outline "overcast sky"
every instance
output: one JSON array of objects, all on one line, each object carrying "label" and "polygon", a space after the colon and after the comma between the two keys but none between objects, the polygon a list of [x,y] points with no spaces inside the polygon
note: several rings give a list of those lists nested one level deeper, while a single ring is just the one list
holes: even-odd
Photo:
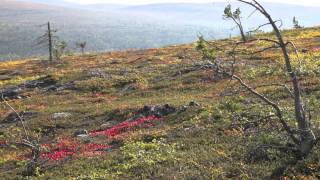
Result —
[{"label": "overcast sky", "polygon": [[[64,1],[82,4],[86,4],[103,3],[122,4],[141,4],[160,3],[175,3],[180,2],[199,3],[223,1],[227,2],[230,0],[64,0]],[[271,2],[279,2],[284,3],[297,4],[311,6],[320,6],[320,0],[262,0],[260,1]]]}]

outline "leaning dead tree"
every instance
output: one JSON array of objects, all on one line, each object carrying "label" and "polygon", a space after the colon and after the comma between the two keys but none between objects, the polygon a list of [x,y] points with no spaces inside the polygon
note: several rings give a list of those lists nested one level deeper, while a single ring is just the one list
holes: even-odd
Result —
[{"label": "leaning dead tree", "polygon": [[[250,1],[244,0],[236,0],[246,4],[254,8],[254,12],[258,12],[264,16],[268,21],[266,24],[259,26],[259,28],[270,25],[272,27],[275,37],[270,39],[266,38],[251,39],[246,42],[242,41],[237,43],[229,54],[231,58],[232,63],[226,66],[225,60],[222,60],[211,54],[206,53],[213,53],[204,47],[199,46],[201,50],[206,56],[207,62],[201,65],[201,69],[211,69],[218,73],[237,81],[246,91],[253,95],[272,108],[275,115],[286,132],[294,143],[296,148],[301,156],[304,157],[308,155],[316,144],[316,139],[311,126],[311,117],[307,107],[307,101],[304,101],[302,94],[302,90],[296,73],[293,67],[289,52],[289,48],[293,48],[296,55],[299,53],[293,42],[287,42],[285,41],[277,24],[280,21],[275,21],[264,7],[260,3],[255,0]],[[273,45],[253,53],[260,53],[272,49],[280,49],[283,57],[285,60],[285,65],[286,73],[289,75],[292,88],[292,92],[289,90],[291,97],[295,100],[292,106],[294,109],[294,118],[297,124],[297,127],[291,127],[288,122],[284,114],[284,108],[281,108],[279,104],[260,92],[243,80],[241,76],[235,74],[235,66],[237,57],[236,54],[236,49],[241,45],[248,43],[258,42],[261,41],[267,42]],[[199,41],[204,41],[200,39]]]},{"label": "leaning dead tree", "polygon": [[[303,156],[308,155],[314,146],[316,141],[315,136],[311,128],[311,117],[307,114],[309,114],[306,109],[307,104],[303,101],[302,96],[302,92],[299,81],[297,77],[296,73],[293,68],[291,60],[288,49],[288,46],[293,46],[296,52],[298,51],[292,42],[285,42],[279,29],[276,23],[271,16],[262,5],[255,0],[249,1],[241,0],[237,0],[241,2],[249,5],[259,12],[268,20],[268,24],[271,25],[276,37],[274,44],[280,48],[283,56],[285,60],[286,70],[290,77],[293,88],[294,102],[295,115],[295,119],[298,125],[298,138],[293,138],[292,132],[289,131],[293,139],[291,139],[295,142]],[[280,109],[277,105],[273,103],[269,103],[277,111],[277,115],[281,120],[283,117]]]}]

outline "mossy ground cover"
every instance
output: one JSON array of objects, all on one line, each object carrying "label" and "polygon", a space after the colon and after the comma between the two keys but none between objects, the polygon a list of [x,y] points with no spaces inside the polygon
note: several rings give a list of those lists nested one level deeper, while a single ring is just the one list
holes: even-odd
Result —
[{"label": "mossy ground cover", "polygon": [[[1,89],[49,75],[55,79],[59,85],[72,82],[74,88],[60,91],[43,91],[39,89],[30,89],[25,98],[7,101],[19,111],[31,111],[39,113],[34,117],[26,121],[32,136],[39,137],[40,143],[49,146],[42,151],[50,153],[54,146],[73,147],[72,152],[75,156],[64,156],[53,161],[43,161],[35,176],[25,177],[23,173],[29,153],[27,149],[17,145],[22,135],[20,123],[4,124],[0,129],[0,176],[4,179],[263,179],[282,169],[277,177],[284,179],[320,179],[320,153],[318,145],[308,158],[289,164],[293,157],[293,153],[267,147],[288,144],[288,138],[275,118],[266,119],[255,123],[259,118],[269,116],[272,110],[247,93],[235,82],[219,76],[208,70],[184,71],[201,60],[201,54],[195,50],[195,45],[191,44],[146,50],[65,56],[61,61],[53,63],[32,59],[0,63],[0,75],[12,74],[5,80],[0,80]],[[237,72],[249,83],[270,98],[276,100],[286,111],[285,116],[293,126],[292,100],[284,88],[266,84],[285,83],[289,80],[286,76],[280,52],[275,50],[252,56],[247,55],[269,45],[258,42],[239,47],[238,54]],[[286,38],[295,42],[299,50],[303,51],[298,58],[293,56],[295,69],[300,73],[301,83],[310,101],[316,135],[320,135],[319,109],[320,105],[319,65],[320,29],[316,27],[299,30],[289,30],[282,32]],[[92,132],[102,132],[100,125],[111,121],[116,123],[113,128],[128,123],[124,121],[133,117],[137,111],[146,105],[170,104],[179,110],[154,122],[145,122],[113,137],[100,136],[85,140],[72,137],[73,133],[81,128]],[[237,39],[227,39],[214,42],[222,49],[215,52],[218,57],[227,61],[229,52]],[[11,112],[5,104],[1,102],[0,111],[1,120],[7,117]],[[55,119],[53,113],[68,112],[71,116]],[[197,101],[201,106],[187,106],[192,101]],[[258,34],[257,36],[268,36],[268,34]],[[94,151],[86,154],[88,148]],[[76,140],[76,144],[67,144]]]}]

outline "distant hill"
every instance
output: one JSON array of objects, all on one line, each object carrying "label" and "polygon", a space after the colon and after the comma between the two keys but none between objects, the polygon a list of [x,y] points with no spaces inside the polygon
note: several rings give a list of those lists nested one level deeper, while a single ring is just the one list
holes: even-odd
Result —
[{"label": "distant hill", "polygon": [[[200,32],[208,38],[220,38],[227,37],[231,34],[235,35],[238,34],[238,30],[230,30],[234,26],[231,22],[227,22],[222,19],[222,14],[226,3],[193,4],[189,3],[167,4],[157,4],[133,6],[116,5],[112,4],[84,5],[78,5],[61,1],[52,1],[34,0],[15,1],[13,0],[0,0],[0,59],[4,59],[37,55],[42,55],[46,53],[45,47],[35,46],[37,37],[44,33],[45,29],[39,26],[51,20],[53,27],[59,30],[58,34],[61,39],[69,43],[71,52],[76,50],[74,45],[76,41],[87,41],[88,46],[86,51],[106,51],[130,49],[139,49],[157,47],[173,44],[180,44],[193,42]],[[295,15],[303,26],[309,26],[320,25],[320,20],[314,17],[320,16],[320,8],[307,7],[294,5],[266,3],[266,8],[271,10],[271,14],[283,20],[284,28],[288,28],[292,26],[292,19]],[[265,21],[259,16],[255,15],[249,19],[246,18],[253,10],[247,6],[240,6],[243,10],[245,19],[245,27],[248,29],[252,28]],[[235,7],[240,4],[234,4]]]},{"label": "distant hill", "polygon": [[71,50],[75,51],[74,43],[77,41],[87,41],[88,46],[87,51],[104,51],[130,49],[140,49],[154,47],[158,47],[171,44],[180,44],[194,41],[199,32],[209,36],[224,37],[226,33],[217,31],[212,25],[204,26],[191,25],[174,21],[164,19],[160,19],[151,15],[144,15],[131,12],[123,13],[123,11],[115,12],[109,12],[79,8],[71,8],[25,2],[6,1],[1,0],[0,13],[0,56],[3,59],[8,59],[10,53],[12,58],[36,55],[41,55],[46,53],[45,48],[36,47],[36,39],[44,33],[45,28],[38,26],[51,20],[53,27],[59,30],[58,34],[61,39],[67,41],[71,46]]}]

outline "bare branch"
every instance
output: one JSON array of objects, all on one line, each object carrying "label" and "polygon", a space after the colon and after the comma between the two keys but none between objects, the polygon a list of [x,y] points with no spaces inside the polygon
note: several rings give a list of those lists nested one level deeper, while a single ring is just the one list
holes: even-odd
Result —
[{"label": "bare branch", "polygon": [[293,42],[290,41],[285,44],[286,46],[291,45],[293,48],[294,52],[296,56],[299,61],[299,67],[300,71],[302,67],[302,62],[300,57],[299,52],[296,46]]},{"label": "bare branch", "polygon": [[4,97],[3,93],[1,93],[1,97],[3,102],[15,113],[22,125],[24,131],[25,137],[28,141],[30,140],[26,127],[24,123],[24,120],[16,110],[8,103]]},{"label": "bare branch", "polygon": [[248,19],[257,12],[257,9],[253,9],[255,10],[251,13],[250,13],[248,17],[247,16]]},{"label": "bare branch", "polygon": [[[267,23],[263,24],[259,26],[255,29],[248,32],[249,33],[255,32],[266,26],[271,25],[271,23]],[[277,20],[272,22],[275,23],[279,22],[282,23],[278,26],[281,27],[283,26],[283,24],[282,20]]]},{"label": "bare branch", "polygon": [[281,46],[272,45],[274,46],[267,47],[257,51],[251,53],[251,55],[257,54],[273,49],[279,49],[280,47]]},{"label": "bare branch", "polygon": [[277,104],[273,102],[269,99],[258,92],[251,87],[242,80],[239,76],[233,75],[233,78],[237,80],[240,84],[250,92],[262,100],[266,103],[274,108],[276,112],[276,114],[284,128],[287,132],[293,141],[297,144],[299,143],[299,141],[294,135],[294,134],[292,130],[288,125],[286,121],[284,120],[283,115],[281,110]]}]

